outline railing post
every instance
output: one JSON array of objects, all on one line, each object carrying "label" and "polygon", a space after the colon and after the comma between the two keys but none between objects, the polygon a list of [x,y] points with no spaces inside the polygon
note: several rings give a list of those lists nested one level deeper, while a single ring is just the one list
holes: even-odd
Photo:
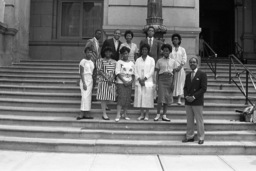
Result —
[{"label": "railing post", "polygon": [[249,85],[248,81],[249,73],[247,69],[246,74],[246,100],[245,104],[248,105],[248,88],[249,86],[248,83]]},{"label": "railing post", "polygon": [[215,54],[215,59],[214,57],[215,61],[215,81],[217,78],[217,54]]},{"label": "railing post", "polygon": [[229,84],[231,84],[231,60],[232,56],[230,54],[229,59]]}]

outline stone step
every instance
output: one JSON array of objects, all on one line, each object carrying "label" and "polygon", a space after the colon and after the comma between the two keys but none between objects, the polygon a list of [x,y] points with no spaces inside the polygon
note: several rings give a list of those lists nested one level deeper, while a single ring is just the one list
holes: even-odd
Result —
[{"label": "stone step", "polygon": [[11,137],[7,137],[3,136],[5,137],[0,137],[0,149],[9,150],[37,151],[52,152],[92,153],[103,153],[126,154],[157,154],[192,155],[233,155],[237,154],[242,155],[256,155],[256,144],[252,142],[245,141],[233,142],[228,142],[205,141],[204,145],[198,145],[197,142],[191,143],[181,143],[181,141],[159,141],[157,140],[153,141],[123,140],[108,140],[104,139],[92,140],[61,139],[51,138],[53,139],[35,138]]},{"label": "stone step", "polygon": [[[80,93],[80,87],[78,86],[50,86],[24,85],[10,85],[12,84],[2,85],[0,83],[0,91],[8,92],[27,92],[46,93]],[[216,88],[216,86],[213,90],[209,84],[206,94],[206,95],[210,95],[215,96],[213,95],[222,96],[242,96],[242,94],[237,88],[233,90],[229,89],[225,90],[226,89],[222,90]],[[248,92],[250,92],[250,95],[252,95],[256,94],[256,91],[250,91],[254,89],[252,89]],[[96,94],[97,90],[95,87],[92,92]]]},{"label": "stone step", "polygon": [[[47,79],[64,79],[62,78],[69,79],[79,79],[80,77],[78,71],[67,71],[63,72],[55,71],[0,71],[0,78],[14,78],[12,79],[19,78],[25,78],[42,79],[46,78]],[[217,80],[229,80],[229,74],[227,73],[218,73],[217,76]],[[213,73],[209,73],[207,74],[208,80],[215,80],[215,77]],[[243,79],[241,80],[245,80],[246,76],[247,75],[243,74],[239,77]],[[236,76],[234,72],[231,76],[232,78],[236,78]]]},{"label": "stone step", "polygon": [[1,85],[11,84],[12,85],[41,85],[39,86],[46,85],[56,86],[63,85],[70,85],[72,86],[77,85],[77,80],[79,79],[75,79],[71,81],[67,80],[62,80],[46,79],[41,79],[21,78],[23,79],[19,78],[16,79],[12,78],[13,79],[7,78],[1,78],[0,76],[0,81]]},{"label": "stone step", "polygon": [[[50,82],[51,81],[59,82],[63,82],[78,81],[80,77],[79,76],[78,74],[73,76],[59,75],[60,76],[50,75],[43,75],[45,74],[39,75],[32,74],[22,75],[17,75],[1,74],[0,76],[0,80],[5,80],[9,81],[16,80],[22,80],[26,81],[31,80],[40,81],[42,80]],[[216,79],[215,80],[214,76],[209,76],[208,79],[208,83],[211,83],[228,84],[229,80],[229,78],[227,77],[219,77]],[[233,79],[237,82],[239,82],[239,79],[235,78]],[[240,79],[246,84],[245,83],[245,78]],[[251,82],[249,79],[249,83],[251,84]]]},{"label": "stone step", "polygon": [[80,62],[74,63],[57,63],[59,62],[55,63],[39,62],[22,62],[20,63],[14,63],[11,65],[15,66],[19,66],[28,67],[26,66],[32,67],[43,66],[60,67],[77,67],[78,69],[79,63]]},{"label": "stone step", "polygon": [[32,63],[36,63],[40,62],[45,63],[78,63],[81,61],[77,60],[22,60],[19,62],[24,63],[25,62],[26,63],[27,62]]},{"label": "stone step", "polygon": [[[0,91],[0,98],[4,98],[11,99],[9,98],[18,99],[23,99],[34,100],[32,99],[39,100],[39,99],[46,100],[73,100],[77,101],[81,99],[81,94],[79,93],[61,93],[41,92],[26,92],[4,91]],[[239,96],[229,95],[231,96],[215,95],[210,95],[206,93],[205,98],[205,102],[212,103],[223,103],[228,104],[226,103],[234,104],[238,104],[245,103],[245,98],[241,93]],[[96,93],[93,93],[92,95],[92,99],[93,101],[97,101],[96,97]],[[254,98],[253,94],[250,94],[249,98],[255,99]],[[134,95],[132,95],[132,99],[134,99]],[[184,99],[182,99],[182,102],[184,102]]]},{"label": "stone step", "polygon": [[22,71],[10,70],[6,71],[0,70],[0,74],[3,75],[27,75],[25,76],[30,75],[28,76],[32,75],[45,76],[51,76],[49,75],[56,76],[64,76],[68,77],[79,76],[79,72],[78,70],[76,71],[64,71],[66,72],[60,71],[45,71],[47,70],[43,71],[39,70],[27,71]]},{"label": "stone step", "polygon": [[[69,117],[76,118],[80,113],[80,109],[78,108],[53,108],[31,107],[22,107],[14,106],[10,108],[9,106],[0,106],[1,115],[5,115],[26,116],[32,116],[57,117]],[[204,119],[215,120],[226,120],[230,121],[231,120],[235,121],[240,119],[240,114],[235,112],[235,109],[232,111],[204,111]],[[174,110],[170,107],[167,111],[167,116],[171,119],[186,119],[186,114],[185,109],[181,110]],[[139,116],[140,111],[137,109],[128,109],[127,113],[129,117],[133,120],[136,120]],[[91,109],[90,114],[94,117],[100,119],[102,115],[102,111],[99,107],[99,109]],[[107,112],[108,116],[113,119],[116,117],[117,111],[116,109],[112,109],[108,111]],[[155,116],[157,112],[157,110],[156,109],[153,109],[149,110],[151,121]],[[245,108],[236,108],[238,110],[242,110]]]},{"label": "stone step", "polygon": [[4,66],[0,67],[0,71],[7,71],[11,70],[16,71],[34,71],[38,70],[43,71],[60,71],[58,72],[65,71],[69,71],[78,72],[79,70],[79,68],[77,67],[65,67],[59,68],[48,66],[35,67],[31,66],[18,66],[12,65],[14,66]]},{"label": "stone step", "polygon": [[[178,131],[182,131],[186,130],[186,119],[174,119],[170,122],[166,122],[160,121],[159,122],[153,121],[153,117],[148,121],[139,121],[131,119],[130,121],[124,120],[120,120],[118,123],[112,118],[106,121],[101,118],[96,117],[92,120],[81,120],[77,121],[74,117],[52,117],[36,116],[38,117],[30,116],[3,115],[0,115],[0,125],[32,126],[55,127],[79,127],[85,129],[92,129],[90,130],[99,129],[106,130],[110,129],[123,130],[144,130],[151,131],[149,130],[160,131],[168,130]],[[232,131],[255,130],[255,124],[247,122],[234,121],[224,120],[206,120],[205,118],[204,122],[206,131]]]},{"label": "stone step", "polygon": [[3,91],[23,92],[36,92],[43,93],[41,92],[56,93],[80,93],[80,90],[79,86],[75,85],[76,86],[58,85],[59,86],[43,85],[45,86],[40,85],[40,83],[37,85],[19,85],[5,84],[1,84],[0,82],[0,90]]},{"label": "stone step", "polygon": [[[33,83],[33,80],[22,80],[12,80],[14,81],[4,79],[0,79],[0,89],[4,91],[13,91],[34,92],[67,92],[65,93],[74,92],[80,92],[80,89],[78,85],[77,86],[77,81],[67,82],[64,83],[62,82],[44,81],[46,82],[36,80],[35,79]],[[208,83],[207,93],[215,93],[219,92],[225,94],[223,95],[229,94],[233,92],[238,95],[241,94],[238,92],[240,92],[238,88],[233,84],[230,84]],[[255,90],[252,84],[250,85],[249,86],[249,92],[254,94]],[[96,89],[94,89],[94,90],[96,94]]]},{"label": "stone step", "polygon": [[[78,73],[79,71],[78,66],[76,67],[61,67],[39,66],[35,67],[31,66],[8,66],[6,67],[0,67],[0,72],[10,72],[8,71],[19,72],[21,71],[26,72],[34,71],[49,72],[71,72]],[[218,68],[217,71],[217,75],[228,74],[229,74],[229,69],[227,68]],[[208,68],[204,67],[206,68],[201,68],[203,71],[207,73],[207,75],[212,74],[212,71]],[[251,72],[255,74],[256,73],[256,69],[254,66],[253,68],[249,68]],[[233,69],[232,70],[232,74],[238,72]],[[238,69],[239,72],[243,71],[242,67],[241,69]],[[188,72],[191,70],[187,69],[187,73]]]},{"label": "stone step", "polygon": [[[20,63],[32,63],[30,64],[38,63],[53,64],[79,64],[80,61],[78,60],[21,60]],[[229,63],[227,63],[217,62],[217,66],[229,66]],[[201,66],[205,67],[209,67],[208,66],[206,62],[203,62],[202,61]],[[255,66],[255,64],[244,64],[244,66],[251,67]],[[15,64],[17,63],[12,63]],[[237,63],[236,65],[238,65]]]},{"label": "stone step", "polygon": [[[79,100],[62,100],[42,99],[26,99],[12,98],[8,97],[10,98],[0,98],[0,101],[1,105],[6,106],[13,106],[34,107],[52,107],[56,108],[58,107],[63,108],[61,107],[72,108],[79,108],[80,106],[81,101]],[[223,103],[224,99],[220,101],[217,97],[216,99],[212,100],[217,102],[219,103],[205,103],[204,108],[206,110],[210,110],[214,111],[225,110],[225,111],[232,110],[237,107],[237,108],[241,108],[245,107],[243,99],[241,99],[241,103],[228,104]],[[180,110],[184,108],[184,106],[182,105],[172,104],[170,108],[174,110]],[[94,101],[92,104],[92,108],[101,108],[101,103],[98,101]],[[116,108],[116,102],[110,102],[108,106],[111,108]],[[129,109],[133,109],[132,105]],[[157,105],[155,102],[155,109]],[[133,105],[133,104],[134,103],[130,104]]]},{"label": "stone step", "polygon": [[45,74],[38,75],[34,74],[18,75],[2,74],[1,73],[0,78],[5,79],[12,79],[10,80],[17,79],[21,79],[25,80],[29,79],[38,80],[52,80],[61,82],[70,81],[76,81],[80,78],[78,74],[73,76],[68,76],[68,77],[64,75],[54,76],[56,75],[43,75]]},{"label": "stone step", "polygon": [[[65,73],[69,74],[71,73],[78,74],[79,72],[79,71],[78,67],[65,67],[61,68],[49,67],[22,67],[12,66],[10,67],[0,67],[0,73],[28,73],[32,72],[41,73]],[[222,69],[218,69],[217,71],[217,75],[221,75],[225,74],[225,75],[229,76],[229,70],[226,68]],[[207,75],[213,75],[212,71],[208,69],[202,69],[203,71],[207,73]],[[256,74],[256,69],[250,69],[251,72],[255,74]],[[233,69],[231,73],[234,74],[238,72],[234,70]],[[187,70],[187,74],[189,71],[191,70]],[[242,72],[242,70],[239,70],[239,72]]]},{"label": "stone step", "polygon": [[[67,139],[88,140],[104,139],[115,140],[150,140],[173,141],[179,141],[183,139],[185,134],[185,130],[183,131],[156,131],[138,130],[134,131],[130,130],[115,130],[107,129],[109,130],[85,129],[81,128],[51,127],[26,126],[1,125],[0,125],[0,136],[12,137],[43,138]],[[240,141],[241,139],[244,141],[256,141],[256,131],[205,131],[205,139],[208,141]]]}]

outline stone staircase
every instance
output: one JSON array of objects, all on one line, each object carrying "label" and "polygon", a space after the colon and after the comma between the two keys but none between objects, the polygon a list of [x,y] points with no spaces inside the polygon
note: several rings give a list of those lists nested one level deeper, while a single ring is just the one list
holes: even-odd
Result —
[{"label": "stone staircase", "polygon": [[[128,110],[130,121],[122,120],[115,124],[116,108],[115,102],[109,104],[110,110],[107,115],[112,119],[108,122],[101,119],[102,113],[100,107],[100,103],[94,100],[91,111],[95,119],[78,121],[74,118],[79,114],[80,100],[80,90],[76,83],[79,78],[78,71],[78,65],[79,61],[29,61],[25,60],[18,63],[14,63],[12,66],[0,68],[0,149],[32,151],[66,152],[83,153],[111,153],[134,154],[208,154],[227,155],[231,154],[256,155],[256,139],[255,124],[243,122],[239,122],[239,114],[235,113],[235,109],[243,109],[245,100],[235,85],[228,85],[228,69],[227,64],[218,64],[218,77],[215,81],[213,75],[204,63],[201,68],[208,74],[208,90],[205,96],[205,101],[204,114],[206,134],[206,140],[204,145],[198,145],[197,142],[191,143],[181,143],[185,133],[186,127],[186,118],[184,107],[175,104],[170,107],[168,111],[168,117],[172,120],[170,123],[159,121],[154,123],[153,119],[156,113],[156,108],[150,111],[150,121],[137,121],[136,119],[139,115],[139,110],[132,107]],[[255,65],[247,65],[255,72],[256,71]],[[93,99],[95,99],[96,90],[93,91]],[[253,91],[253,86],[250,84],[250,91]]]}]

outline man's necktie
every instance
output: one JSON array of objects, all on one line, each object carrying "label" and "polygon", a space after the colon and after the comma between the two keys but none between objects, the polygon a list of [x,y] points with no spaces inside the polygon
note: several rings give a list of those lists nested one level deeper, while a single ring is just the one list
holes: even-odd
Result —
[{"label": "man's necktie", "polygon": [[191,73],[191,83],[195,75],[195,71],[193,70]]},{"label": "man's necktie", "polygon": [[151,39],[150,37],[149,42],[150,47],[152,47],[152,37]]}]

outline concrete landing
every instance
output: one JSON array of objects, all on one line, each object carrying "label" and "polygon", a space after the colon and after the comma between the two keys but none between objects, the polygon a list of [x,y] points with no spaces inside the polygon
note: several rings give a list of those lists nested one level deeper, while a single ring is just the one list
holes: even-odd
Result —
[{"label": "concrete landing", "polygon": [[173,170],[180,171],[217,171],[256,171],[256,156],[194,156],[172,155],[129,155],[101,154],[81,154],[59,153],[46,153],[30,152],[8,151],[0,151],[0,165],[1,171],[55,171],[59,170],[64,171],[131,171],[169,171]]}]

